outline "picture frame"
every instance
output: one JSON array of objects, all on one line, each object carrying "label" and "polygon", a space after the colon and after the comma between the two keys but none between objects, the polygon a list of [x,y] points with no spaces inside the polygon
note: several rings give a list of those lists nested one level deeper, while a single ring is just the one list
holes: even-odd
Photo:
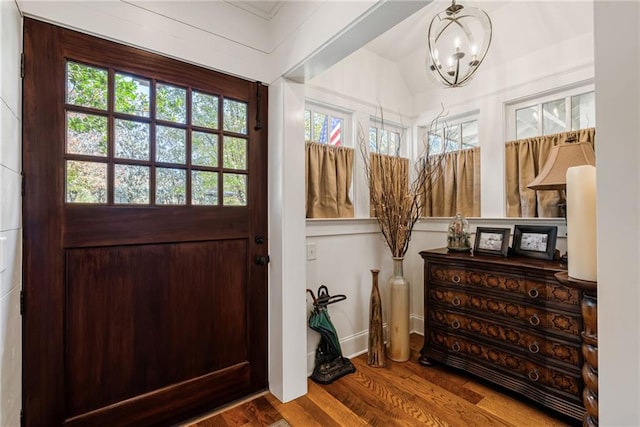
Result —
[{"label": "picture frame", "polygon": [[513,248],[514,254],[529,257],[550,260],[554,259],[557,237],[557,226],[543,226],[515,225],[514,229]]},{"label": "picture frame", "polygon": [[494,255],[506,257],[508,253],[510,229],[506,228],[477,227],[475,235],[474,254],[481,254]]}]

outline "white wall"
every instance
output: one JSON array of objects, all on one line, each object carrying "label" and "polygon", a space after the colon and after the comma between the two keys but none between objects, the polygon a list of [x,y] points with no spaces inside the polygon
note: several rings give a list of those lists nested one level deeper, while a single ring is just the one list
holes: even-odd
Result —
[{"label": "white wall", "polygon": [[[625,11],[598,0],[595,7],[598,137],[615,145],[598,152],[598,202],[600,302],[601,376],[600,411],[603,425],[640,425],[638,410],[640,395],[638,315],[640,304],[638,263],[640,238],[638,219],[640,157],[638,153],[638,82],[628,76],[638,76],[638,25],[640,20],[637,2],[623,3]],[[0,369],[1,425],[15,425],[18,416],[20,385],[20,340],[17,296],[20,280],[20,207],[18,178],[20,151],[20,102],[17,58],[21,43],[20,17],[13,2],[2,0],[0,100],[1,128],[0,236],[7,237],[4,253],[8,269],[1,273],[0,340],[2,347],[2,365]],[[21,2],[33,15],[180,58],[230,73],[269,82],[275,81],[282,71],[264,64],[260,54],[204,34],[166,22],[150,15],[144,15],[144,28],[121,20],[113,10],[96,10],[108,6],[84,2],[37,2]],[[354,345],[360,343],[367,326],[363,312],[364,304],[368,304],[368,276],[374,260],[380,262],[382,280],[390,274],[390,265],[382,254],[385,248],[371,220],[355,220],[343,226],[347,230],[363,225],[362,235],[326,236],[325,230],[314,231],[315,226],[307,225],[307,241],[318,241],[318,257],[313,266],[306,262],[310,272],[306,285],[313,288],[322,280],[337,293],[347,293],[350,305],[331,312],[341,337],[353,337]],[[417,329],[420,322],[421,274],[416,250],[444,245],[443,223],[418,224],[405,269],[411,282],[414,317],[412,327]],[[360,15],[354,12],[348,16],[340,14],[339,26],[320,29],[311,35],[300,32],[281,46],[275,64],[286,71],[288,64],[299,63],[326,42],[346,23],[357,21]],[[526,83],[517,80],[530,69],[523,63],[500,74],[510,82],[513,95],[494,94],[493,81],[476,85],[495,98],[489,101],[491,113],[480,118],[489,123],[502,118],[501,102],[528,92]],[[499,217],[503,213],[502,173],[500,168],[483,168],[482,216]],[[305,275],[297,284],[274,282],[272,263],[270,289],[278,288],[279,294],[271,294],[270,298],[280,297],[290,289],[295,289],[297,299],[288,306],[271,301],[281,322],[305,322],[299,308]],[[535,93],[555,85],[594,77],[588,62],[530,83]],[[343,262],[351,262],[358,267],[348,276],[349,288],[341,288],[342,277],[324,274],[334,268],[326,255],[341,249],[342,241],[349,250]],[[285,352],[290,345],[298,355],[300,344],[293,341],[302,335],[295,325],[287,325],[278,337],[270,322],[271,342]],[[281,244],[280,251],[304,251],[305,233],[296,229],[279,240],[271,238],[272,249]],[[276,370],[289,368],[281,359],[278,366],[269,365],[282,384],[270,384],[277,389],[276,395],[286,400],[295,395],[299,377],[287,388],[287,374]],[[443,93],[415,94],[413,111],[423,111],[438,105]],[[477,88],[478,93],[446,101],[453,113],[474,105],[483,92]],[[546,64],[572,54],[582,42],[575,39],[561,51],[542,55]],[[618,78],[615,69],[606,65],[605,54],[608,50],[632,70]],[[488,159],[502,166],[501,146],[482,149],[483,163]],[[492,126],[481,130],[481,141],[504,140]],[[288,115],[297,113],[285,105],[277,121],[270,123],[270,131],[284,124]],[[635,31],[623,38],[626,55],[620,55],[620,27]],[[272,232],[286,233],[286,220],[280,217]],[[589,25],[588,20],[571,20],[563,21],[568,26]],[[300,357],[294,355],[292,375],[300,371]],[[279,260],[281,269],[290,268],[294,262]],[[602,99],[601,89],[611,90],[611,97]],[[358,117],[366,119],[371,112],[362,109]],[[619,112],[627,112],[632,119],[617,118]],[[369,106],[379,104],[375,98],[366,101]],[[286,197],[284,184],[280,184],[281,196]],[[365,11],[371,4],[357,2]],[[498,191],[486,190],[487,182]],[[271,198],[271,210],[278,199]],[[278,159],[270,159],[270,165],[277,164]],[[116,1],[118,9],[127,5]],[[293,163],[279,165],[284,170]],[[492,223],[484,219],[474,224]],[[583,2],[571,2],[574,8]]]},{"label": "white wall", "polygon": [[0,426],[18,426],[21,403],[21,317],[19,311],[19,298],[22,277],[21,270],[22,235],[21,222],[21,102],[20,55],[22,43],[22,26],[21,17],[15,2],[2,0],[0,4],[0,50],[2,54],[0,58],[0,296]]},{"label": "white wall", "polygon": [[[595,4],[596,107],[598,140],[603,142],[596,144],[597,169],[598,292],[599,412],[600,426],[640,426],[640,308],[640,121],[640,29],[640,2],[600,2]],[[622,42],[624,49],[619,49]]]},{"label": "white wall", "polygon": [[[557,225],[559,229],[557,247],[563,254],[566,250],[566,225],[562,219],[505,219],[504,166],[504,103],[593,79],[592,9],[590,4],[582,2],[573,8],[588,23],[580,28],[580,34],[570,40],[523,55],[508,63],[481,68],[475,79],[467,87],[452,89],[437,89],[413,95],[406,85],[397,65],[365,49],[361,49],[305,83],[305,98],[352,111],[354,134],[359,125],[367,131],[370,116],[380,116],[380,107],[384,108],[385,120],[403,124],[413,131],[408,133],[404,142],[410,149],[404,154],[414,158],[423,144],[417,140],[416,125],[428,125],[438,112],[442,101],[452,115],[480,110],[482,217],[470,219],[471,230],[478,226],[513,228],[515,224]],[[307,220],[307,243],[316,244],[316,260],[307,261],[307,286],[315,291],[321,283],[327,285],[331,293],[347,295],[348,299],[333,306],[329,310],[341,340],[343,352],[348,355],[359,354],[367,349],[368,314],[371,268],[380,268],[381,295],[383,302],[383,320],[388,320],[388,290],[385,282],[391,274],[391,259],[376,222],[369,218],[368,194],[360,150],[356,147],[353,196],[357,219],[347,220]],[[418,251],[446,246],[446,231],[450,218],[421,220],[416,226],[404,263],[404,272],[410,283],[412,331],[423,333],[423,266]],[[516,22],[525,17],[513,15],[530,13],[531,3],[514,5],[507,3],[494,18],[497,41],[494,46],[501,46],[504,54],[521,46],[509,46],[509,33],[499,33],[502,21]],[[308,372],[313,369],[313,354],[320,336],[310,330],[307,346]],[[549,58],[564,58],[549,65]],[[308,299],[308,312],[312,308]]]},{"label": "white wall", "polygon": [[[537,95],[583,83],[592,82],[594,77],[593,30],[593,4],[587,1],[573,2],[509,2],[490,13],[494,24],[494,41],[485,61],[467,86],[453,89],[438,88],[417,94],[414,98],[414,110],[418,116],[416,123],[423,126],[429,124],[440,110],[442,103],[452,116],[476,110],[480,111],[479,122],[479,139],[481,147],[481,216],[487,218],[505,217],[506,213],[504,162],[504,143],[515,138],[506,133],[505,105]],[[535,37],[538,31],[558,33],[558,24],[562,29],[575,28],[576,35],[560,42],[532,51],[527,51],[527,40]],[[518,26],[531,26],[535,24],[534,32],[526,32]],[[492,55],[504,60],[492,62]]]},{"label": "white wall", "polygon": [[[331,294],[343,294],[347,296],[347,300],[329,306],[329,313],[338,333],[344,355],[349,357],[366,352],[369,322],[369,302],[371,287],[371,269],[380,269],[379,279],[385,329],[388,317],[389,291],[386,282],[392,274],[391,254],[374,219],[348,219],[320,220],[309,219],[306,226],[307,242],[316,246],[316,260],[306,260],[306,286],[316,292],[319,285],[326,285]],[[446,247],[447,231],[450,218],[421,219],[415,226],[411,241],[403,263],[405,276],[410,283],[411,331],[422,334],[424,330],[423,283],[423,261],[418,252],[424,250]],[[513,230],[515,224],[558,226],[557,249],[562,253],[566,253],[566,223],[560,219],[518,219],[514,218],[490,219],[472,218],[470,222],[470,232],[474,233],[477,226],[508,228]],[[307,372],[312,372],[314,365],[314,352],[319,340],[319,334],[309,329],[307,344]],[[311,298],[307,298],[307,313],[312,311]],[[475,233],[470,240],[473,245]]]},{"label": "white wall", "polygon": [[[304,306],[305,284],[304,254],[300,249],[304,244],[304,219],[305,215],[304,194],[300,192],[299,177],[304,175],[304,162],[296,160],[305,157],[303,144],[297,144],[295,136],[304,134],[303,116],[304,106],[304,88],[299,84],[284,79],[280,79],[269,86],[269,251],[271,260],[270,268],[269,305],[269,382],[271,392],[282,401],[289,401],[307,392],[305,351],[306,333]],[[289,107],[291,114],[286,114],[285,105]]]}]

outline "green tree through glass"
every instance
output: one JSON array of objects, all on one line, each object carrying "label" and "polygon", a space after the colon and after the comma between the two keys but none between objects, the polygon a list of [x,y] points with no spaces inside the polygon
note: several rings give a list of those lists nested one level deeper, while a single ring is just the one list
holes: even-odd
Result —
[{"label": "green tree through glass", "polygon": [[[107,203],[108,186],[113,186],[113,204],[149,204],[154,199],[156,205],[210,205],[243,206],[247,204],[248,103],[164,83],[155,83],[149,79],[117,71],[113,72],[113,87],[109,90],[109,70],[68,61],[66,80],[67,132],[66,201],[70,203]],[[112,184],[107,182],[107,167],[111,157],[113,162]],[[155,93],[155,118],[152,114],[151,93]],[[103,115],[85,112],[87,108],[105,111]],[[113,113],[107,112],[110,96],[113,96]],[[191,179],[191,194],[186,195],[187,179]],[[96,161],[86,161],[79,156],[90,156]],[[155,167],[154,162],[162,162],[162,167]],[[190,122],[187,113],[189,105],[191,109]],[[152,146],[155,151],[155,158],[151,158]],[[165,123],[155,124],[156,119]],[[150,188],[155,188],[153,196]]]}]

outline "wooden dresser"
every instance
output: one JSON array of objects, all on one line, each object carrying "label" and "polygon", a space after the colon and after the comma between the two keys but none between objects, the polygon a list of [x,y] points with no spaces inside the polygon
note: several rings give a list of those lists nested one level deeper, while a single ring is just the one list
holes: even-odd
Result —
[{"label": "wooden dresser", "polygon": [[582,370],[582,377],[584,381],[583,400],[586,411],[583,420],[583,427],[595,427],[599,425],[598,416],[598,348],[597,325],[597,282],[586,281],[569,277],[567,272],[560,272],[555,274],[556,279],[566,286],[578,289],[583,292],[582,305],[582,311],[584,323],[584,330],[582,333],[582,352],[584,359],[584,364]]},{"label": "wooden dresser", "polygon": [[559,262],[520,257],[507,258],[459,253],[448,253],[446,248],[419,252],[424,260],[424,287],[425,339],[420,363],[427,366],[436,361],[467,371],[520,394],[545,406],[576,419],[582,419],[585,412],[582,401],[583,383],[581,375],[583,357],[581,352],[583,324],[581,309],[581,292],[577,289],[564,286],[553,275],[566,269]]}]

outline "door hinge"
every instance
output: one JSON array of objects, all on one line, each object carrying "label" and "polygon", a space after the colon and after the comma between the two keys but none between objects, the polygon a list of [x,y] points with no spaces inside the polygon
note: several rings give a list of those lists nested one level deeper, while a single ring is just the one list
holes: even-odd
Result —
[{"label": "door hinge", "polygon": [[261,130],[262,128],[261,101],[262,103],[261,96],[261,82],[257,80],[256,85],[256,123],[254,129],[255,130]]},{"label": "door hinge", "polygon": [[20,427],[24,427],[24,411],[22,408],[20,411]]},{"label": "door hinge", "polygon": [[24,199],[25,193],[25,176],[23,171],[21,174],[21,195]]},{"label": "door hinge", "polygon": [[20,315],[24,315],[25,307],[25,303],[24,292],[22,289],[20,292]]},{"label": "door hinge", "polygon": [[21,53],[21,57],[20,72],[21,78],[24,78],[25,76],[25,57],[24,53]]}]

